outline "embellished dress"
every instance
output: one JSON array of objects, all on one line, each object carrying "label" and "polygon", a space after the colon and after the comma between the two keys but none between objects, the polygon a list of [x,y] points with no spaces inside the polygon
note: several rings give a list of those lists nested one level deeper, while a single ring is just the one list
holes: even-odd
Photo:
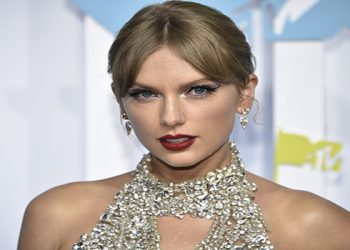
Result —
[{"label": "embellished dress", "polygon": [[212,225],[206,238],[199,242],[195,249],[204,250],[217,250],[222,249],[243,250],[247,249],[262,250],[274,249],[272,244],[267,235],[267,227],[264,222],[261,210],[253,200],[253,193],[257,189],[256,185],[245,178],[244,164],[240,160],[235,144],[231,143],[232,160],[229,166],[210,172],[202,179],[187,181],[179,183],[163,183],[150,173],[150,155],[146,155],[137,166],[133,180],[125,185],[123,189],[116,194],[114,204],[109,205],[105,213],[101,215],[100,220],[90,233],[84,234],[80,237],[80,241],[73,245],[73,250],[124,250],[128,249],[139,250],[160,250],[160,237],[157,227],[157,217],[164,216],[174,216],[181,220],[187,213],[193,217],[205,218],[212,220]]}]

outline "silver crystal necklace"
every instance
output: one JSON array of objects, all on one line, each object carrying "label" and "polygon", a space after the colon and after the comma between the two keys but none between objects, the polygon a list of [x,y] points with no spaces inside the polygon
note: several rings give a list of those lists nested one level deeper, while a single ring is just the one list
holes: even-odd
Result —
[{"label": "silver crystal necklace", "polygon": [[83,234],[79,242],[73,245],[73,250],[92,249],[145,249],[160,250],[160,237],[157,227],[157,217],[164,216],[174,216],[181,219],[187,214],[193,217],[212,219],[211,228],[206,238],[201,241],[195,248],[201,250],[208,249],[234,249],[238,250],[249,249],[269,250],[274,248],[267,236],[267,228],[264,222],[261,210],[253,200],[252,194],[257,190],[256,185],[245,178],[244,164],[240,160],[235,144],[231,142],[230,146],[232,157],[230,165],[208,173],[205,178],[177,183],[166,183],[162,182],[150,173],[150,155],[146,155],[138,165],[134,178],[131,182],[125,185],[124,189],[116,194],[115,201],[100,218],[99,222],[89,234]]}]

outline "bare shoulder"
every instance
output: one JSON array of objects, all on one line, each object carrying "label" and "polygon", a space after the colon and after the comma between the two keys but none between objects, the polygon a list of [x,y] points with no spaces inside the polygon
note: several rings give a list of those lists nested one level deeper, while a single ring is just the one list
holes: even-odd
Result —
[{"label": "bare shoulder", "polygon": [[350,212],[335,204],[321,197],[309,192],[290,189],[277,184],[265,179],[252,175],[250,175],[251,179],[257,184],[259,188],[256,197],[257,202],[262,208],[267,221],[270,226],[271,232],[271,239],[276,245],[276,249],[315,249],[319,250],[326,249],[350,249]]},{"label": "bare shoulder", "polygon": [[337,205],[327,200],[309,192],[294,190],[284,190],[279,196],[286,196],[283,208],[289,216],[287,217],[285,222],[292,224],[291,230],[292,228],[291,234],[296,239],[306,239],[303,247],[306,249],[350,249],[350,213]]},{"label": "bare shoulder", "polygon": [[106,179],[95,181],[70,183],[50,189],[32,200],[27,207],[23,220],[18,249],[22,250],[27,249],[35,250],[36,249],[71,249],[73,243],[77,241],[82,233],[89,232],[98,221],[100,216],[106,209],[109,204],[113,202],[115,194],[122,189],[125,184],[131,181],[132,177],[132,172]]}]

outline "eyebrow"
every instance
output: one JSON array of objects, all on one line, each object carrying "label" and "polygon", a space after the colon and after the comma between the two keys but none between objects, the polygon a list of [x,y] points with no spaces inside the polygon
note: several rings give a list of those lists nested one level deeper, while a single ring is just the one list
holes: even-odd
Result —
[{"label": "eyebrow", "polygon": [[[207,81],[210,81],[210,79],[206,78],[201,78],[185,83],[181,83],[180,86],[180,90],[182,91],[187,89],[191,86]],[[131,90],[134,86],[136,87],[145,88],[143,89],[148,89],[155,92],[159,92],[160,91],[156,88],[149,85],[145,83],[138,82],[134,82],[130,88]]]}]

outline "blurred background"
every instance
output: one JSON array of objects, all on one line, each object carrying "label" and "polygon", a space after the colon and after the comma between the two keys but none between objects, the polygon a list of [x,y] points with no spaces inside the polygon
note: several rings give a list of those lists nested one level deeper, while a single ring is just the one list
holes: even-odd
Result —
[{"label": "blurred background", "polygon": [[[98,179],[116,175],[133,169],[145,151],[136,140],[134,135],[127,137],[120,123],[119,109],[110,89],[110,76],[106,73],[108,49],[121,26],[138,10],[147,4],[159,2],[149,0],[127,1],[105,0],[57,0],[53,1],[33,0],[0,0],[0,7],[0,186],[2,201],[0,211],[0,229],[1,249],[16,249],[22,217],[26,206],[34,197],[52,187],[69,182]],[[231,17],[246,34],[257,59],[256,72],[260,79],[257,96],[261,108],[256,105],[251,114],[251,122],[245,131],[237,124],[231,138],[236,141],[249,171],[290,187],[314,192],[350,210],[350,118],[350,84],[348,75],[350,68],[350,0],[233,0],[203,1],[198,2],[214,7]],[[256,123],[253,115],[257,112]]]}]

